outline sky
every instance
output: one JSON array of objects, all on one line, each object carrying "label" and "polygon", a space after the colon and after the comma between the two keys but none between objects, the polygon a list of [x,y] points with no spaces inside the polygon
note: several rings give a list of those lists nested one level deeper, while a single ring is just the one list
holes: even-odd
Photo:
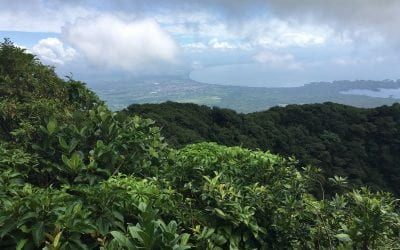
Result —
[{"label": "sky", "polygon": [[9,38],[18,46],[25,48],[42,60],[44,64],[54,65],[60,75],[72,75],[77,79],[92,82],[100,80],[137,79],[146,77],[189,76],[195,80],[211,83],[250,86],[297,86],[308,82],[321,81],[368,79],[379,80],[400,78],[400,0],[337,0],[333,1],[317,0],[115,0],[12,0],[0,0],[0,36]]}]

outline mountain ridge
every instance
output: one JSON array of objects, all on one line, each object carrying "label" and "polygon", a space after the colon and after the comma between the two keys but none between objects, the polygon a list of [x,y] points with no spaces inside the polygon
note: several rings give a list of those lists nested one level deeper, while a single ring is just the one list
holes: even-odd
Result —
[{"label": "mountain ridge", "polygon": [[352,183],[359,185],[369,185],[379,189],[390,190],[399,196],[400,190],[397,184],[400,179],[400,158],[397,153],[400,149],[400,104],[375,108],[358,108],[335,103],[292,105],[284,107],[274,107],[268,110],[246,114],[240,114],[233,110],[189,104],[168,102],[160,104],[134,104],[121,112],[130,115],[138,115],[155,120],[157,126],[161,126],[161,133],[166,137],[169,144],[179,148],[187,144],[208,141],[230,146],[242,146],[248,148],[266,150],[286,156],[295,156],[303,166],[310,164],[322,168],[326,176],[341,175],[349,177]]}]

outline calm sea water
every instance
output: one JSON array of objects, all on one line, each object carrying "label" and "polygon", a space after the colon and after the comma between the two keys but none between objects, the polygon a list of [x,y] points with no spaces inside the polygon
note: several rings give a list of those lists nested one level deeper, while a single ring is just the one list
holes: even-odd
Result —
[{"label": "calm sea water", "polygon": [[[311,82],[331,82],[337,80],[352,80],[367,79],[371,80],[394,79],[399,79],[400,77],[396,72],[390,69],[359,68],[345,67],[340,67],[333,65],[307,65],[307,67],[295,67],[295,65],[284,67],[275,67],[271,65],[249,63],[247,64],[239,64],[219,65],[201,68],[195,70],[190,73],[190,78],[195,81],[213,84],[257,87],[298,87]],[[360,92],[360,94],[383,95],[387,95],[391,90],[378,93]],[[399,95],[397,92],[392,95]]]},{"label": "calm sea water", "polygon": [[257,87],[295,87],[302,86],[310,81],[309,79],[298,74],[285,70],[278,70],[269,68],[262,65],[252,64],[238,64],[236,65],[221,65],[194,70],[190,74],[190,79],[200,82],[213,84],[226,85]]},{"label": "calm sea water", "polygon": [[340,93],[345,94],[361,95],[373,97],[390,98],[400,99],[400,88],[398,89],[382,89],[382,88],[378,90],[380,91],[367,90],[365,89],[355,89],[343,92]]}]

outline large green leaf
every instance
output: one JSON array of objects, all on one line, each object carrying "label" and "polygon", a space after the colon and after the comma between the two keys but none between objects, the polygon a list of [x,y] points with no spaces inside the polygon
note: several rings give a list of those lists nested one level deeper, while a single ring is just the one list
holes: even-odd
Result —
[{"label": "large green leaf", "polygon": [[126,236],[122,233],[118,231],[112,231],[110,232],[114,239],[119,243],[121,247],[127,247],[129,249],[135,249],[134,246]]},{"label": "large green leaf", "polygon": [[32,232],[33,240],[36,246],[39,247],[41,245],[42,245],[45,235],[44,232],[44,222],[37,222],[32,228]]},{"label": "large green leaf", "polygon": [[47,131],[49,135],[51,135],[56,131],[57,127],[57,121],[53,118],[52,118],[48,121],[47,126]]}]

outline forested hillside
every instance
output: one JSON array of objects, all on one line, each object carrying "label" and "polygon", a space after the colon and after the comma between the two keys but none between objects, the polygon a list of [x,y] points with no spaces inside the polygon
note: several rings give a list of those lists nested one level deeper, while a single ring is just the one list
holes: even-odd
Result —
[{"label": "forested hillside", "polygon": [[[349,189],[346,179],[336,176],[329,180],[336,191],[335,196],[315,198],[312,193],[318,180],[319,170],[313,167],[299,168],[295,160],[263,151],[223,146],[211,142],[187,145],[181,149],[174,149],[167,144],[151,120],[135,116],[112,112],[81,82],[70,79],[60,79],[51,67],[45,66],[33,56],[7,40],[0,45],[0,249],[271,249],[393,249],[399,247],[400,217],[397,200],[389,193],[371,191],[367,188]],[[224,126],[230,121],[221,110],[215,118]],[[232,117],[242,117],[229,110]],[[201,118],[199,113],[192,118]]]},{"label": "forested hillside", "polygon": [[286,156],[295,156],[302,166],[309,164],[322,168],[325,177],[336,175],[347,176],[353,185],[368,185],[375,188],[389,190],[400,196],[400,105],[384,106],[372,109],[364,109],[331,103],[307,105],[292,105],[285,107],[275,107],[263,112],[241,114],[229,109],[211,108],[204,106],[168,102],[160,104],[131,105],[125,112],[129,114],[136,114],[155,120],[157,125],[162,128],[161,134],[166,137],[169,144],[178,148],[194,142],[211,141],[230,146],[240,145],[247,148],[267,150]]}]

